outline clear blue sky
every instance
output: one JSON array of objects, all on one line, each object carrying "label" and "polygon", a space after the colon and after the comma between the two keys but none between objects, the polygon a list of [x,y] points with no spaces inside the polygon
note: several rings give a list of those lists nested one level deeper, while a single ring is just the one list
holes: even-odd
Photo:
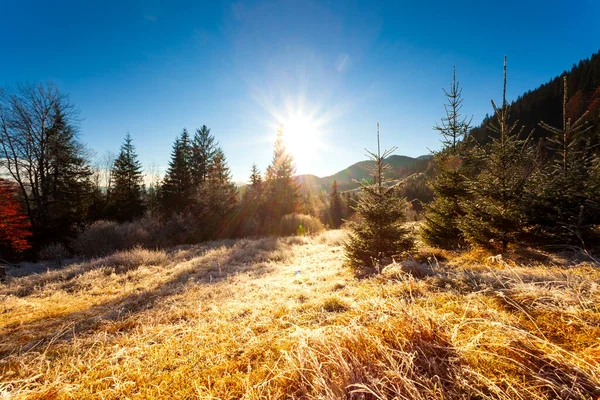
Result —
[{"label": "clear blue sky", "polygon": [[173,141],[185,126],[189,131],[206,123],[223,147],[236,181],[245,180],[254,161],[263,171],[270,161],[277,118],[293,112],[318,123],[318,137],[308,137],[298,156],[298,173],[312,173],[323,177],[364,158],[364,147],[375,148],[375,124],[380,121],[383,147],[398,146],[397,153],[416,157],[440,146],[432,125],[443,116],[443,97],[441,88],[449,85],[454,64],[465,93],[464,111],[477,123],[491,110],[490,99],[501,97],[503,55],[508,55],[509,72],[508,93],[510,100],[548,80],[600,49],[600,4],[597,0],[563,1],[387,1],[241,1],[237,2],[199,1],[0,1],[0,85],[13,85],[18,82],[54,81],[81,111],[81,137],[99,155],[107,150],[117,151],[126,132],[131,133],[145,167],[153,163],[165,168]]}]

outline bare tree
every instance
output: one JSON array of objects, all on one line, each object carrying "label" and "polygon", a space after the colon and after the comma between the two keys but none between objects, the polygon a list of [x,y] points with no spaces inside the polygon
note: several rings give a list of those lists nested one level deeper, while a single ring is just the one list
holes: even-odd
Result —
[{"label": "bare tree", "polygon": [[57,87],[51,84],[24,84],[18,86],[13,90],[1,90],[0,95],[0,169],[5,170],[18,184],[34,233],[39,236],[42,231],[50,232],[59,225],[63,228],[68,228],[74,217],[82,212],[81,201],[84,197],[90,174],[86,159],[87,153],[84,147],[77,139],[78,120],[76,110],[66,95],[60,92]]}]

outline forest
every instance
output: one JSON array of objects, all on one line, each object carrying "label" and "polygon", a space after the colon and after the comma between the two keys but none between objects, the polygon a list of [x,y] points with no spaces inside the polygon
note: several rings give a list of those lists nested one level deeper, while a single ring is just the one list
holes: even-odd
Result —
[{"label": "forest", "polygon": [[[131,136],[127,133],[117,155],[92,162],[91,151],[79,140],[77,109],[54,84],[24,84],[1,92],[0,120],[2,221],[0,232],[2,259],[12,261],[80,255],[97,255],[137,245],[160,247],[234,237],[292,234],[340,227],[344,220],[354,224],[356,209],[360,209],[359,190],[348,189],[348,183],[333,181],[331,187],[302,190],[295,174],[294,158],[285,149],[282,126],[274,145],[272,162],[263,173],[253,164],[246,187],[237,187],[232,181],[226,157],[207,125],[190,132],[184,128],[174,141],[168,168],[162,178],[156,175],[147,183]],[[445,93],[447,114],[435,128],[442,134],[444,148],[404,170],[386,169],[381,178],[391,178],[393,197],[409,200],[402,206],[404,218],[424,220],[421,236],[429,244],[446,248],[481,246],[504,252],[509,245],[572,245],[591,250],[598,244],[598,152],[600,121],[600,54],[596,53],[560,76],[508,103],[504,96],[479,127],[472,127],[469,118],[461,116],[462,100],[460,87],[456,79]],[[367,171],[362,180],[363,184],[379,184]],[[104,246],[89,247],[93,238],[103,238]]]}]

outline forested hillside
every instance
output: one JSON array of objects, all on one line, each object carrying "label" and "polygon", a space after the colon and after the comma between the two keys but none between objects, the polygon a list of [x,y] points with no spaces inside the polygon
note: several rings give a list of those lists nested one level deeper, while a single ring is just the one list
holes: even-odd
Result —
[{"label": "forested hillside", "polygon": [[[527,134],[535,128],[533,139],[548,137],[548,132],[538,128],[538,123],[542,121],[553,126],[562,126],[563,76],[567,76],[568,93],[567,116],[574,121],[587,112],[586,118],[594,127],[595,132],[600,126],[600,52],[596,52],[589,59],[581,60],[578,64],[574,64],[570,71],[565,71],[548,82],[535,89],[529,91],[518,97],[511,106],[510,121],[518,121],[526,128],[522,131]],[[481,143],[487,141],[490,134],[489,126],[493,120],[493,116],[487,116],[481,125],[471,130],[471,135]]]}]

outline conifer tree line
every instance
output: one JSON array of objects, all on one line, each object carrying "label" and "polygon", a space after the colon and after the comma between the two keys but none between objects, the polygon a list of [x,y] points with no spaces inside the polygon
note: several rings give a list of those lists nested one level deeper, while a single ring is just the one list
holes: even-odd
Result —
[{"label": "conifer tree line", "polygon": [[[347,224],[352,236],[347,249],[349,264],[376,267],[411,250],[414,237],[403,227],[409,207],[405,197],[425,199],[420,235],[427,244],[453,250],[476,246],[502,251],[521,245],[571,245],[591,250],[600,243],[600,83],[596,67],[600,58],[597,53],[560,78],[561,109],[541,114],[528,93],[511,103],[506,100],[507,72],[505,59],[503,92],[500,102],[492,101],[491,114],[475,129],[463,111],[463,94],[455,73],[449,89],[445,90],[445,116],[433,127],[441,136],[442,148],[433,155],[427,189],[422,178],[409,177],[399,186],[386,181],[384,160],[389,152],[368,153],[374,168],[370,181],[361,182],[359,190],[343,191],[335,180],[330,188],[314,192],[301,192],[292,155],[284,148],[284,127],[278,129],[269,166],[261,172],[255,163],[251,168],[247,185],[242,191],[233,183],[226,156],[207,125],[190,132],[185,127],[175,139],[166,172],[149,179],[139,159],[133,137],[127,133],[116,155],[104,155],[99,165],[92,166],[92,154],[79,139],[79,118],[73,103],[52,84],[28,84],[0,90],[0,246],[0,259],[38,250],[52,242],[68,243],[94,221],[107,220],[125,223],[147,217],[165,226],[177,220],[189,243],[220,238],[284,233],[284,217],[297,213],[312,215],[333,229]],[[531,127],[532,114],[546,116]],[[556,89],[555,80],[547,84]]]},{"label": "conifer tree line", "polygon": [[436,128],[442,135],[444,147],[434,157],[435,175],[429,182],[435,197],[426,207],[425,219],[421,232],[423,238],[429,245],[452,249],[477,246],[505,252],[509,247],[527,245],[574,245],[590,251],[600,243],[600,165],[598,143],[600,130],[589,123],[587,110],[573,120],[569,117],[568,108],[569,103],[567,77],[563,77],[562,125],[554,126],[539,120],[538,128],[549,132],[547,140],[534,141],[534,130],[527,130],[512,114],[512,105],[506,101],[507,70],[505,57],[502,103],[498,105],[492,100],[493,116],[486,121],[488,131],[486,141],[478,141],[466,118],[461,117],[462,100],[460,87],[455,77],[449,91],[444,93],[447,99],[446,116]]}]

